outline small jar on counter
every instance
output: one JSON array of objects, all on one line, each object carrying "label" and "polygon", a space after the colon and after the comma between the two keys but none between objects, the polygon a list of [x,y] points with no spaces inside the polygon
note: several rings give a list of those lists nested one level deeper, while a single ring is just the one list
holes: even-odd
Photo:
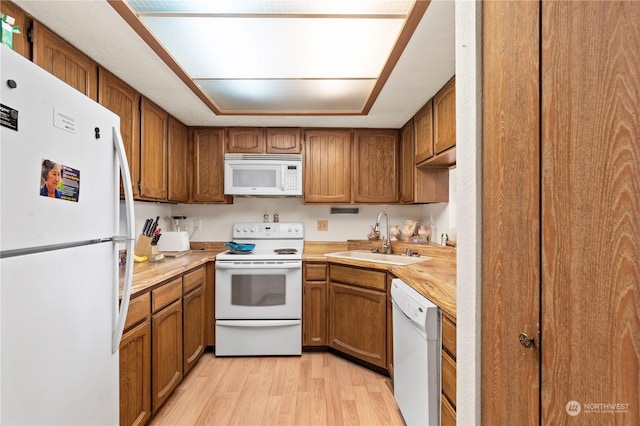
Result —
[{"label": "small jar on counter", "polygon": [[441,236],[441,241],[440,241],[442,246],[446,246],[447,244],[448,238],[448,234],[446,233],[442,233]]}]

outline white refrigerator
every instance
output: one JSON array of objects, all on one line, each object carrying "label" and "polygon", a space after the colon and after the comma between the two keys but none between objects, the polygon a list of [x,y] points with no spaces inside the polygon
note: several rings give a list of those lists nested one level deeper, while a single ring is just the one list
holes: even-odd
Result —
[{"label": "white refrigerator", "polygon": [[[133,206],[129,173],[119,130],[119,117],[2,44],[0,68],[0,137],[0,306],[0,423],[4,425],[25,424],[50,425],[114,425],[119,423],[119,344],[129,303],[134,233]],[[119,284],[119,251],[126,248],[128,257],[123,289]],[[126,193],[124,202],[120,201],[119,180],[122,173]]]}]

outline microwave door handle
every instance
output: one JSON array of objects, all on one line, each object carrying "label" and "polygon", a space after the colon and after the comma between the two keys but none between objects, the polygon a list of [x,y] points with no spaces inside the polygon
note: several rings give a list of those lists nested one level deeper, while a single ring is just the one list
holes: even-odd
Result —
[{"label": "microwave door handle", "polygon": [[282,166],[281,169],[281,187],[282,191],[285,191],[285,166]]}]

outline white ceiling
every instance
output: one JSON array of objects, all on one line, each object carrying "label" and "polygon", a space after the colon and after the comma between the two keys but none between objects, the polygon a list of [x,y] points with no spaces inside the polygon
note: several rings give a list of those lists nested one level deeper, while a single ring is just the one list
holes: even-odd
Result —
[{"label": "white ceiling", "polygon": [[192,126],[344,127],[399,128],[454,75],[454,0],[433,0],[368,115],[361,116],[251,116],[215,115],[168,67],[139,37],[105,0],[13,0],[16,4],[174,116],[187,125]]}]

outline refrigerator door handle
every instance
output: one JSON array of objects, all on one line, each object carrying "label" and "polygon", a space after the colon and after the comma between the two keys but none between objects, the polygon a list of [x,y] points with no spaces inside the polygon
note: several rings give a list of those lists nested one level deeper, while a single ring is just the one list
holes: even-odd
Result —
[{"label": "refrigerator door handle", "polygon": [[133,267],[134,263],[133,259],[135,236],[134,223],[135,225],[131,176],[129,170],[123,143],[118,129],[114,125],[113,130],[113,141],[118,161],[123,182],[126,216],[126,260],[124,281],[124,285],[120,304],[118,312],[118,304],[119,278],[116,276],[115,283],[116,294],[115,301],[115,311],[117,314],[112,336],[112,354],[118,351],[128,311],[132,284]]}]

